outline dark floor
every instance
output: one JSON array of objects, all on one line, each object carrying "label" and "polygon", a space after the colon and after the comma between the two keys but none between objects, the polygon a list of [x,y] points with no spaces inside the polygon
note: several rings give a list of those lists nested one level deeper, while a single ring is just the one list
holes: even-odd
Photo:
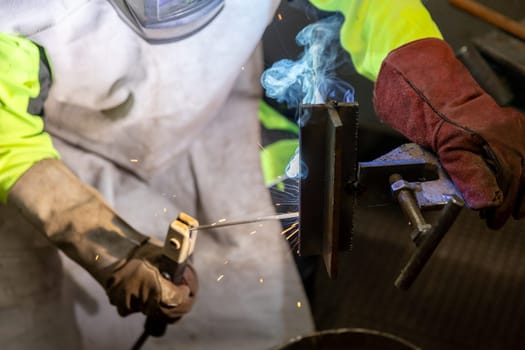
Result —
[{"label": "dark floor", "polygon": [[[329,329],[351,327],[368,328],[390,333],[404,338],[425,349],[525,349],[525,333],[522,329],[525,325],[525,225],[521,222],[511,221],[500,231],[489,231],[475,213],[465,210],[461,215],[415,283],[409,291],[399,291],[392,283],[413,250],[413,246],[408,237],[409,229],[398,207],[360,209],[355,215],[356,229],[352,251],[342,256],[340,273],[337,280],[329,280],[321,267],[318,271],[313,309],[318,329]],[[360,134],[360,158],[372,158],[401,139],[377,123],[371,104],[372,84],[349,71],[347,78],[356,89],[363,129]],[[448,42],[456,49],[470,42],[472,38],[494,30],[491,26],[453,7],[443,0],[424,1]],[[273,25],[267,36],[269,61],[285,49],[287,55],[294,54],[294,49],[289,47],[286,29]],[[521,0],[482,0],[481,2],[517,20],[525,18],[525,3]],[[292,24],[290,32],[301,28],[300,19]]]}]

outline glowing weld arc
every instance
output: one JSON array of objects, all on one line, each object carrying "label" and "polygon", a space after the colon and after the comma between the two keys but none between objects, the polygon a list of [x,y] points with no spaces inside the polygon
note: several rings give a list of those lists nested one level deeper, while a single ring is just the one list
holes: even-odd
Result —
[{"label": "glowing weld arc", "polygon": [[217,223],[205,225],[201,225],[196,227],[191,228],[190,231],[197,231],[215,228],[231,226],[239,225],[248,224],[265,221],[279,220],[292,219],[297,219],[299,216],[299,212],[291,212],[287,213],[271,215],[249,219],[226,222]]}]

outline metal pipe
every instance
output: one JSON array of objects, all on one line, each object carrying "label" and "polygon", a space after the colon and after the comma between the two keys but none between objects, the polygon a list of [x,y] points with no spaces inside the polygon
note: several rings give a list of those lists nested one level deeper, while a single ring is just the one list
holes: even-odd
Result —
[{"label": "metal pipe", "polygon": [[496,11],[473,0],[449,0],[449,3],[489,23],[494,25],[503,30],[525,41],[525,26],[519,22],[512,19]]}]

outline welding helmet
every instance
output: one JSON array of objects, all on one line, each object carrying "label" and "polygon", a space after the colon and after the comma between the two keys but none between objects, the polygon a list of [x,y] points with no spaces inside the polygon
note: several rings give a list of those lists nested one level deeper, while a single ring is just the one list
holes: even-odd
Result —
[{"label": "welding helmet", "polygon": [[204,27],[215,18],[224,6],[224,0],[109,0],[120,16],[133,30],[147,41],[153,43],[158,43],[174,41],[190,36]]}]

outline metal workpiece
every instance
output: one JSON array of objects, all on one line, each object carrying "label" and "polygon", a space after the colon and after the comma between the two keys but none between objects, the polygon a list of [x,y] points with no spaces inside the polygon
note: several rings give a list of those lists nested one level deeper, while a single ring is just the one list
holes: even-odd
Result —
[{"label": "metal workpiece", "polygon": [[322,255],[330,278],[336,278],[338,270],[338,254],[342,251],[350,249],[353,226],[353,214],[354,206],[353,197],[348,197],[347,188],[356,181],[358,108],[357,104],[329,102],[325,104],[302,105],[300,113],[300,148],[302,164],[307,171],[300,179],[299,226],[299,254],[304,256],[311,255]]}]

